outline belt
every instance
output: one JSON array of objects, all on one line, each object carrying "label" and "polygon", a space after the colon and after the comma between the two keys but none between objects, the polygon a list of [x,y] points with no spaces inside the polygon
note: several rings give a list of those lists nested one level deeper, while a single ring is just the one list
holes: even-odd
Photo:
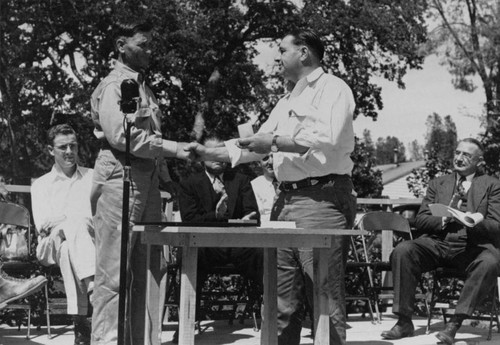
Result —
[{"label": "belt", "polygon": [[290,191],[317,185],[321,185],[329,182],[339,177],[349,176],[347,175],[331,174],[317,177],[312,177],[301,180],[295,181],[286,181],[280,182],[279,189],[283,191]]}]

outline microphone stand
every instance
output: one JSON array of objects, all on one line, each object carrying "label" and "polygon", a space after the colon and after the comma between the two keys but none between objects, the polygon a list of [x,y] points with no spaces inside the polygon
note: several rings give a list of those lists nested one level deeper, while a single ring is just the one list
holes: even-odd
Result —
[{"label": "microphone stand", "polygon": [[131,181],[130,176],[131,169],[130,150],[130,136],[132,124],[132,121],[127,118],[127,114],[124,112],[125,120],[125,137],[126,141],[125,160],[123,179],[123,190],[122,213],[121,238],[120,274],[119,300],[118,311],[118,340],[117,344],[121,345],[125,344],[125,336],[127,333],[127,326],[128,322],[127,317],[127,303],[128,287],[127,289],[128,257],[129,229],[129,207],[130,185]]}]

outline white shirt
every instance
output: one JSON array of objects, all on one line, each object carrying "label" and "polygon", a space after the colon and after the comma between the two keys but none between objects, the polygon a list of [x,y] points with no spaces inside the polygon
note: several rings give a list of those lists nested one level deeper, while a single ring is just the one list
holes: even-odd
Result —
[{"label": "white shirt", "polygon": [[90,221],[92,216],[91,212],[90,195],[92,184],[93,169],[78,166],[73,176],[67,177],[55,164],[51,171],[34,181],[31,188],[31,193],[33,216],[36,227],[40,229],[47,220],[62,217],[69,219],[76,217],[86,218]]},{"label": "white shirt", "polygon": [[[354,97],[350,88],[344,81],[339,78],[324,72],[322,68],[318,68],[305,77],[298,81],[293,90],[279,101],[271,113],[267,121],[259,128],[259,133],[272,133],[277,135],[290,136],[297,144],[311,148],[305,154],[278,152],[273,154],[273,162],[274,172],[278,181],[295,181],[310,177],[324,176],[330,174],[351,174],[353,165],[350,155],[354,149],[353,115],[355,107]],[[260,159],[264,155],[260,155],[244,150],[240,150],[236,145],[236,139],[225,142],[233,166],[238,164]]]},{"label": "white shirt", "polygon": [[273,179],[264,175],[262,175],[257,177],[251,181],[252,188],[258,205],[260,216],[261,221],[270,221],[270,215],[276,194],[275,189],[273,185]]}]

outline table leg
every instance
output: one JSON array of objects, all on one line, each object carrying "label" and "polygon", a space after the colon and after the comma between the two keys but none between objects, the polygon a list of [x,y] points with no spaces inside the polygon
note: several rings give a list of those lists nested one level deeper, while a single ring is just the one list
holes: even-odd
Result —
[{"label": "table leg", "polygon": [[330,326],[328,305],[329,307],[328,294],[328,254],[329,248],[313,248],[314,286],[314,322],[315,332],[314,345],[329,345],[329,328]]},{"label": "table leg", "polygon": [[264,306],[262,318],[261,345],[273,345],[277,344],[277,252],[276,248],[264,248],[264,275],[263,284],[264,288],[263,299]]},{"label": "table leg", "polygon": [[196,288],[198,249],[197,247],[182,247],[181,286],[179,312],[179,344],[186,345],[194,345],[195,318],[196,304]]},{"label": "table leg", "polygon": [[[147,245],[147,268],[148,270],[146,278],[146,317],[144,331],[145,329],[144,340],[146,345],[157,345],[161,344],[161,312],[163,308],[159,305],[158,301],[161,300],[160,295],[161,290],[160,285],[162,276],[161,271],[161,251],[156,247],[152,247],[151,245]],[[165,293],[163,288],[163,290],[163,296]]]}]

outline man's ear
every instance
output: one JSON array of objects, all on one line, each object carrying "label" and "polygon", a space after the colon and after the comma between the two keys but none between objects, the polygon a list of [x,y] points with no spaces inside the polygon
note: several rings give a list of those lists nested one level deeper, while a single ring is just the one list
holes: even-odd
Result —
[{"label": "man's ear", "polygon": [[50,155],[53,156],[55,155],[54,151],[54,147],[50,145],[47,145],[48,150]]},{"label": "man's ear", "polygon": [[115,44],[116,49],[120,54],[124,53],[124,46],[126,43],[126,38],[122,36],[116,39]]},{"label": "man's ear", "polygon": [[310,52],[308,47],[306,46],[301,46],[300,51],[301,61],[303,61],[307,60],[310,56]]}]

